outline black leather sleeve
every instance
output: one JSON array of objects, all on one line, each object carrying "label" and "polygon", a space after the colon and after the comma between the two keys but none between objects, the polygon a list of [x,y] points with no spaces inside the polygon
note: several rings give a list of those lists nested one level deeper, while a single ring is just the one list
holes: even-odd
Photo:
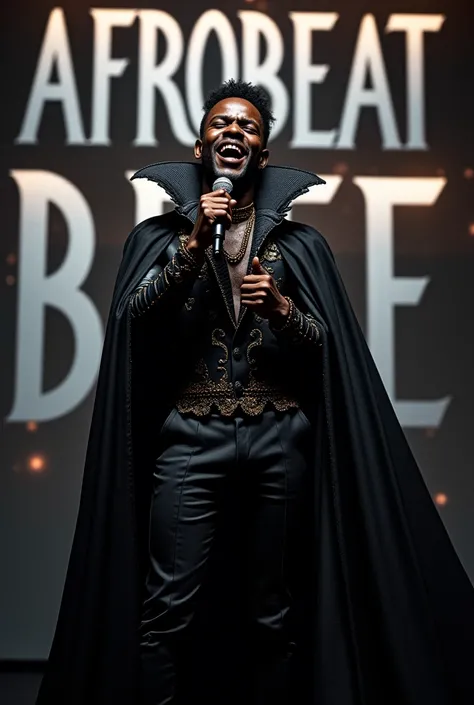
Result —
[{"label": "black leather sleeve", "polygon": [[137,317],[144,314],[161,300],[166,300],[168,296],[182,286],[193,282],[202,267],[202,263],[181,244],[176,252],[164,267],[157,263],[151,268],[132,294],[130,300],[130,309],[132,317]]},{"label": "black leather sleeve", "polygon": [[300,311],[289,297],[286,297],[290,304],[290,311],[286,320],[282,327],[277,327],[270,325],[271,329],[277,337],[282,336],[293,343],[298,344],[321,345],[321,334],[317,322],[310,314],[306,314]]}]

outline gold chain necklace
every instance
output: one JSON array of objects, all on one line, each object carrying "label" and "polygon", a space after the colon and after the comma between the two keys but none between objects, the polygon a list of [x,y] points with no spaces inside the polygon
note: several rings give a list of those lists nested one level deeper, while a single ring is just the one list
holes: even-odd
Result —
[{"label": "gold chain necklace", "polygon": [[252,202],[246,206],[238,208],[233,208],[232,213],[232,223],[234,224],[242,222],[248,219],[254,210],[254,203]]},{"label": "gold chain necklace", "polygon": [[237,264],[241,262],[246,252],[249,240],[253,227],[255,220],[255,210],[256,209],[252,208],[240,247],[236,254],[230,254],[223,247],[223,252],[226,259],[229,264]]}]

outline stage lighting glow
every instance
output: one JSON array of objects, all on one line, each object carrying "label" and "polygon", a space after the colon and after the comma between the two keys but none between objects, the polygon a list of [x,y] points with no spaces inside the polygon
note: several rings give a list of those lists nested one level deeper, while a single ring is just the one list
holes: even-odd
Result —
[{"label": "stage lighting glow", "polygon": [[253,5],[256,10],[262,11],[264,12],[268,10],[268,0],[245,0],[245,4]]},{"label": "stage lighting glow", "polygon": [[46,467],[46,461],[44,456],[39,454],[35,454],[28,458],[28,468],[31,472],[36,473],[40,473],[44,471]]},{"label": "stage lighting glow", "polygon": [[26,427],[27,431],[32,432],[33,432],[37,431],[38,427],[38,426],[37,422],[33,421],[29,421],[26,425]]},{"label": "stage lighting glow", "polygon": [[349,165],[345,162],[337,162],[333,165],[332,169],[332,173],[344,176],[349,172]]},{"label": "stage lighting glow", "polygon": [[442,506],[446,505],[448,501],[448,498],[446,494],[442,493],[439,493],[435,495],[435,501],[437,505]]},{"label": "stage lighting glow", "polygon": [[474,169],[469,167],[464,170],[464,176],[466,179],[470,179],[474,178]]},{"label": "stage lighting glow", "polygon": [[468,229],[469,235],[474,237],[474,223],[470,223]]}]

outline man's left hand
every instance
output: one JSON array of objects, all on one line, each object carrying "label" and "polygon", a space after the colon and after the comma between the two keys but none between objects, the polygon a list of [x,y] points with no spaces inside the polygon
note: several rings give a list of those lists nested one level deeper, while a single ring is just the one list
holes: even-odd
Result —
[{"label": "man's left hand", "polygon": [[260,316],[269,320],[269,322],[278,326],[282,325],[288,316],[290,307],[288,301],[280,293],[274,279],[261,265],[258,257],[254,257],[252,261],[252,274],[246,275],[243,280],[241,287],[241,304],[246,306]]}]

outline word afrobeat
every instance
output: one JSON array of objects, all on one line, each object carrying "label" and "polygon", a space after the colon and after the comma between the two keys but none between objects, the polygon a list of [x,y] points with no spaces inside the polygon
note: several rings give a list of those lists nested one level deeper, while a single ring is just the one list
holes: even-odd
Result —
[{"label": "word afrobeat", "polygon": [[[324,102],[314,89],[325,81],[330,69],[329,64],[312,62],[313,46],[320,32],[337,31],[338,12],[289,12],[289,29],[284,33],[270,16],[256,11],[238,11],[240,37],[227,15],[216,9],[206,11],[197,19],[186,41],[179,23],[170,13],[154,9],[119,9],[91,8],[93,24],[93,67],[90,94],[84,102],[91,105],[90,136],[86,136],[74,67],[81,59],[72,55],[65,14],[62,8],[54,8],[49,16],[17,144],[36,144],[45,105],[52,101],[60,104],[64,120],[66,145],[109,145],[111,118],[111,84],[123,75],[131,59],[113,57],[113,33],[115,28],[131,28],[138,21],[137,88],[134,146],[156,146],[156,99],[159,92],[167,115],[170,129],[177,142],[190,147],[198,134],[203,99],[203,78],[206,72],[207,51],[212,36],[220,51],[222,80],[239,77],[263,86],[269,93],[277,120],[272,137],[277,137],[289,120],[291,103],[292,135],[290,146],[298,148],[318,148],[355,149],[360,112],[368,105],[376,111],[383,149],[427,149],[424,104],[424,33],[439,32],[446,17],[439,14],[390,14],[384,28],[384,34],[405,33],[405,64],[406,142],[402,144],[391,94],[380,36],[374,16],[367,13],[361,18],[338,126],[330,129],[314,129],[313,114],[323,115]],[[279,74],[287,48],[293,45],[293,96]],[[180,87],[177,76],[183,67],[184,78]],[[285,35],[292,27],[293,43]],[[334,85],[332,92],[337,94],[341,86]]]}]

